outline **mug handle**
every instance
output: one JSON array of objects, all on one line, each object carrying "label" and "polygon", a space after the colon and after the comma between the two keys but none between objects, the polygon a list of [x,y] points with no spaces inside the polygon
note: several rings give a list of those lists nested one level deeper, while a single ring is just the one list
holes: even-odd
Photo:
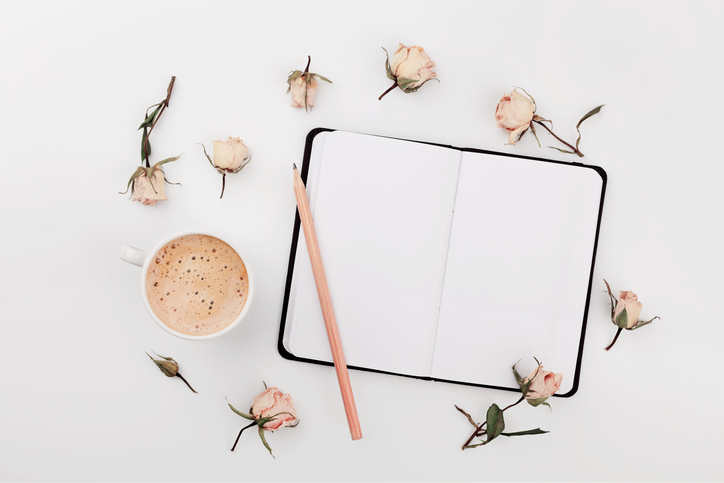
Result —
[{"label": "mug handle", "polygon": [[148,256],[148,253],[142,250],[126,245],[121,248],[120,254],[120,258],[125,261],[132,264],[142,267],[144,264]]}]

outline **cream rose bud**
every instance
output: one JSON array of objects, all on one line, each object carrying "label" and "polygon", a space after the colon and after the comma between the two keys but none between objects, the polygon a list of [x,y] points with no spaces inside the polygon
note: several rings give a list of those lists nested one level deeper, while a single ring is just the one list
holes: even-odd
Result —
[{"label": "cream rose bud", "polygon": [[255,397],[251,410],[252,416],[256,419],[272,417],[274,419],[264,424],[263,429],[269,431],[274,431],[286,426],[293,426],[297,420],[297,414],[294,408],[294,402],[290,395],[283,393],[275,387],[271,387]]},{"label": "cream rose bud", "polygon": [[237,137],[228,137],[227,141],[213,141],[213,164],[216,168],[230,172],[235,172],[242,168],[249,155],[249,148],[245,146],[242,140]]},{"label": "cream rose bud", "polygon": [[518,92],[515,89],[508,94],[503,95],[496,108],[495,117],[497,121],[496,126],[503,128],[509,132],[508,142],[513,145],[517,142],[519,135],[529,127],[534,115],[535,108],[532,102],[526,97]]},{"label": "cream rose bud", "polygon": [[[642,308],[642,303],[637,300],[637,295],[630,291],[620,291],[619,299],[614,310],[613,319],[617,325],[623,328],[629,329],[633,327],[638,323],[638,319]],[[627,312],[623,315],[621,315],[624,310]],[[621,320],[619,322],[619,316],[621,316]]]},{"label": "cream rose bud", "polygon": [[[306,75],[302,75],[290,83],[290,87],[292,98],[292,102],[291,107],[298,108],[305,108],[305,85],[307,84]],[[306,87],[306,108],[312,108],[314,104],[314,100],[318,86],[318,82],[316,81],[315,76],[310,76],[308,84]]]},{"label": "cream rose bud", "polygon": [[159,168],[154,169],[150,181],[145,170],[144,172],[134,179],[132,201],[139,201],[143,204],[153,206],[160,200],[168,200],[165,196],[165,189],[164,185],[165,179],[163,171]]},{"label": "cream rose bud", "polygon": [[422,47],[416,46],[407,47],[401,43],[393,55],[390,61],[390,71],[395,78],[409,79],[416,82],[403,86],[403,90],[419,87],[428,80],[436,77],[436,73],[432,69],[436,65],[426,53]]},{"label": "cream rose bud", "polygon": [[522,385],[530,383],[524,396],[531,403],[538,403],[532,405],[537,405],[543,402],[549,397],[555,393],[560,389],[562,378],[562,374],[555,374],[549,371],[543,370],[543,365],[539,365],[530,375],[523,380]]}]

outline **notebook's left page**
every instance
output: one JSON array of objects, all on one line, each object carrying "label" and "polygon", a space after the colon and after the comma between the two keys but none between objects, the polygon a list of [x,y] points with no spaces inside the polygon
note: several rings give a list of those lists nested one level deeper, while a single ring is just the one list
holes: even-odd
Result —
[{"label": "notebook's left page", "polygon": [[[320,250],[343,348],[348,365],[414,376],[429,376],[461,153],[453,149],[415,142],[337,131],[319,134],[313,145],[307,188]],[[285,348],[296,357],[331,362],[332,358],[303,232],[300,231],[294,264],[283,339]]]}]

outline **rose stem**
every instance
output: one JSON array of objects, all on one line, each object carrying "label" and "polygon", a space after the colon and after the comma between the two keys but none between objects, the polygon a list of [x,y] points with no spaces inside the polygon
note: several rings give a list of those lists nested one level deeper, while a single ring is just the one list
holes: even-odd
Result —
[{"label": "rose stem", "polygon": [[150,128],[146,137],[144,145],[144,151],[146,154],[145,162],[147,167],[151,167],[148,158],[148,147],[149,139],[150,135],[161,116],[166,107],[168,107],[172,91],[175,81],[175,76],[172,76],[170,83],[167,89],[167,96],[161,104],[161,108],[154,122]]},{"label": "rose stem", "polygon": [[304,74],[308,73],[311,62],[311,56],[308,55],[308,62],[305,69],[303,74]]},{"label": "rose stem", "polygon": [[186,380],[180,373],[177,373],[176,376],[180,378],[194,393],[196,393],[198,392],[194,390]]},{"label": "rose stem", "polygon": [[222,187],[220,199],[224,198],[223,197],[224,192],[225,188],[225,181],[226,173],[223,173],[222,178]]},{"label": "rose stem", "polygon": [[547,127],[543,122],[539,121],[532,121],[537,123],[543,127],[553,136],[559,141],[571,149],[576,154],[580,157],[584,156],[582,152],[560,138]]},{"label": "rose stem", "polygon": [[255,422],[253,422],[241,429],[232,448],[231,449],[232,453],[234,451],[237,444],[241,435],[245,429],[247,429],[252,426],[258,423]]},{"label": "rose stem", "polygon": [[380,100],[387,94],[393,90],[398,85],[396,79],[394,83],[394,84],[389,88],[380,96],[379,96],[378,100]]},{"label": "rose stem", "polygon": [[622,327],[619,327],[617,331],[613,340],[609,346],[604,349],[607,351],[609,351],[613,346],[617,340],[622,330]]},{"label": "rose stem", "polygon": [[[482,430],[483,426],[485,426],[487,422],[488,421],[486,421],[478,425],[476,429],[465,443],[462,448],[463,450],[470,444],[474,437],[478,435],[478,432]],[[525,396],[523,394],[519,400],[503,409],[502,411],[504,411],[518,404],[524,400]]]}]

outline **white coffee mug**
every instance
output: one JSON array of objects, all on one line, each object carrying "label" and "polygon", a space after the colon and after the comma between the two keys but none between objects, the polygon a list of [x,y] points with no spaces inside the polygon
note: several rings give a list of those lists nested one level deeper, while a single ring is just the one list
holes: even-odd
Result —
[{"label": "white coffee mug", "polygon": [[[203,230],[193,230],[175,234],[161,241],[149,252],[128,246],[122,246],[120,253],[120,258],[129,263],[142,267],[140,282],[142,298],[146,309],[156,323],[167,332],[181,338],[189,340],[206,340],[221,336],[229,332],[239,325],[249,311],[255,288],[253,275],[247,258],[236,244],[224,236]],[[216,332],[203,335],[190,335],[175,330],[164,323],[153,310],[149,301],[146,285],[147,275],[150,267],[163,247],[174,240],[186,235],[204,235],[218,239],[228,245],[241,259],[246,268],[248,287],[246,301],[241,311],[229,325]]]}]

